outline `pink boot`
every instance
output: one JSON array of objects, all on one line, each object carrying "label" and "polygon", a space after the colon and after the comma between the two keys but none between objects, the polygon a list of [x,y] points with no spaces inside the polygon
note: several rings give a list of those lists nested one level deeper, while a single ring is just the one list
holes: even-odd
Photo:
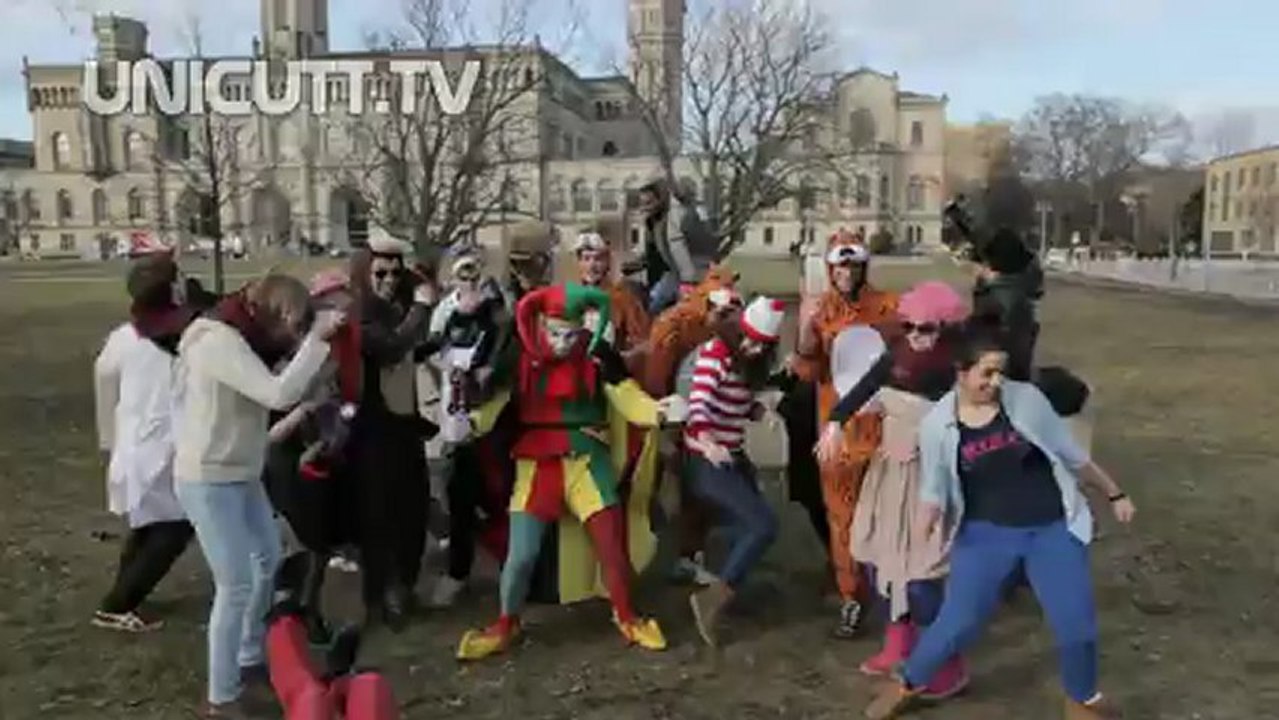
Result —
[{"label": "pink boot", "polygon": [[905,622],[894,622],[887,627],[883,647],[881,651],[861,664],[859,669],[863,674],[874,677],[889,675],[898,664],[904,661],[909,655],[916,641],[917,631],[912,624]]},{"label": "pink boot", "polygon": [[921,697],[926,700],[937,701],[948,699],[962,692],[968,686],[970,678],[962,656],[956,655],[946,662],[934,677],[932,681],[922,690]]}]

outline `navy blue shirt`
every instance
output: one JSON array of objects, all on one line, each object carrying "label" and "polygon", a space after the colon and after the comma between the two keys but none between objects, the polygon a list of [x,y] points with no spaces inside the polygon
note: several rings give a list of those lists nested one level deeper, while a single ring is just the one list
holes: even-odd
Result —
[{"label": "navy blue shirt", "polygon": [[959,422],[960,437],[958,464],[965,508],[965,519],[983,521],[1006,527],[1033,527],[1051,524],[1064,518],[1064,510],[1061,492],[1054,477],[1051,463],[1043,451],[1031,443],[1014,428],[1002,408],[998,415],[984,427],[973,428]]}]

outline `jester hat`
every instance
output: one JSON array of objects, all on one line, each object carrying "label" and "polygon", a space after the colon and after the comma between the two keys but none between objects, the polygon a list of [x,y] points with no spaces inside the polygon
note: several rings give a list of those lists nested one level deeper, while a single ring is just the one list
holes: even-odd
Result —
[{"label": "jester hat", "polygon": [[557,318],[577,323],[581,322],[589,309],[599,313],[600,321],[594,330],[587,349],[593,351],[603,339],[604,330],[610,319],[610,300],[607,291],[571,282],[532,290],[519,301],[516,310],[516,326],[521,342],[527,351],[541,358],[549,357],[551,351],[538,331],[537,321],[542,317]]}]

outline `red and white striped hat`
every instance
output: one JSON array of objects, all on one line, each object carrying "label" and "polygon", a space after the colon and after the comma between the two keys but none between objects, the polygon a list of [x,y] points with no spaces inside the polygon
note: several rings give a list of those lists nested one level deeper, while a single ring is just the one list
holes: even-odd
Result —
[{"label": "red and white striped hat", "polygon": [[746,335],[753,340],[765,343],[777,343],[780,339],[781,326],[785,315],[785,304],[781,300],[760,296],[751,301],[744,311],[741,317],[741,326]]}]

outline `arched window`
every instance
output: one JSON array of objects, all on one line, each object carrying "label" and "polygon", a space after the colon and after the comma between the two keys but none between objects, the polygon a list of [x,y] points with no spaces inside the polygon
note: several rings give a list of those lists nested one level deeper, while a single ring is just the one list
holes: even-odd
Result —
[{"label": "arched window", "polygon": [[128,191],[126,200],[127,204],[127,212],[130,221],[137,221],[143,219],[145,212],[145,202],[141,190],[134,188]]},{"label": "arched window", "polygon": [[612,157],[618,155],[618,149],[615,143],[612,140],[604,142],[602,150],[602,155],[605,157]]},{"label": "arched window", "polygon": [[124,132],[123,143],[123,165],[126,170],[136,170],[140,168],[146,151],[141,133],[135,130],[129,129]]},{"label": "arched window", "polygon": [[858,174],[855,179],[855,203],[858,208],[866,208],[870,207],[871,201],[871,191],[870,178],[864,174]]},{"label": "arched window", "polygon": [[916,211],[923,209],[924,205],[924,187],[923,180],[917,175],[912,175],[909,180],[907,191],[907,210]]},{"label": "arched window", "polygon": [[108,214],[108,200],[105,192],[100,188],[94,190],[92,196],[92,213],[93,223],[96,225],[104,224],[107,220]]},{"label": "arched window", "polygon": [[39,201],[33,190],[28,189],[23,192],[22,199],[22,203],[25,221],[29,223],[34,221],[38,221],[42,218],[42,213]]},{"label": "arched window", "polygon": [[559,178],[555,178],[550,183],[548,187],[548,208],[551,213],[563,213],[566,209],[563,182]]},{"label": "arched window", "polygon": [[71,221],[74,216],[74,206],[70,192],[65,190],[59,190],[56,196],[56,214],[58,222],[61,224]]},{"label": "arched window", "polygon": [[600,212],[612,212],[619,210],[619,201],[618,194],[615,184],[610,180],[606,179],[600,181],[597,187],[597,191],[599,208]]},{"label": "arched window", "polygon": [[593,211],[593,201],[592,194],[588,185],[584,180],[579,179],[573,182],[571,188],[573,212],[578,213],[588,213]]},{"label": "arched window", "polygon": [[59,132],[55,132],[51,138],[53,153],[53,161],[55,170],[65,170],[70,166],[71,160],[71,143],[69,138],[65,133]]},{"label": "arched window", "polygon": [[890,207],[891,197],[890,177],[886,174],[881,176],[880,180],[879,197],[879,205],[881,210],[886,210]]}]

